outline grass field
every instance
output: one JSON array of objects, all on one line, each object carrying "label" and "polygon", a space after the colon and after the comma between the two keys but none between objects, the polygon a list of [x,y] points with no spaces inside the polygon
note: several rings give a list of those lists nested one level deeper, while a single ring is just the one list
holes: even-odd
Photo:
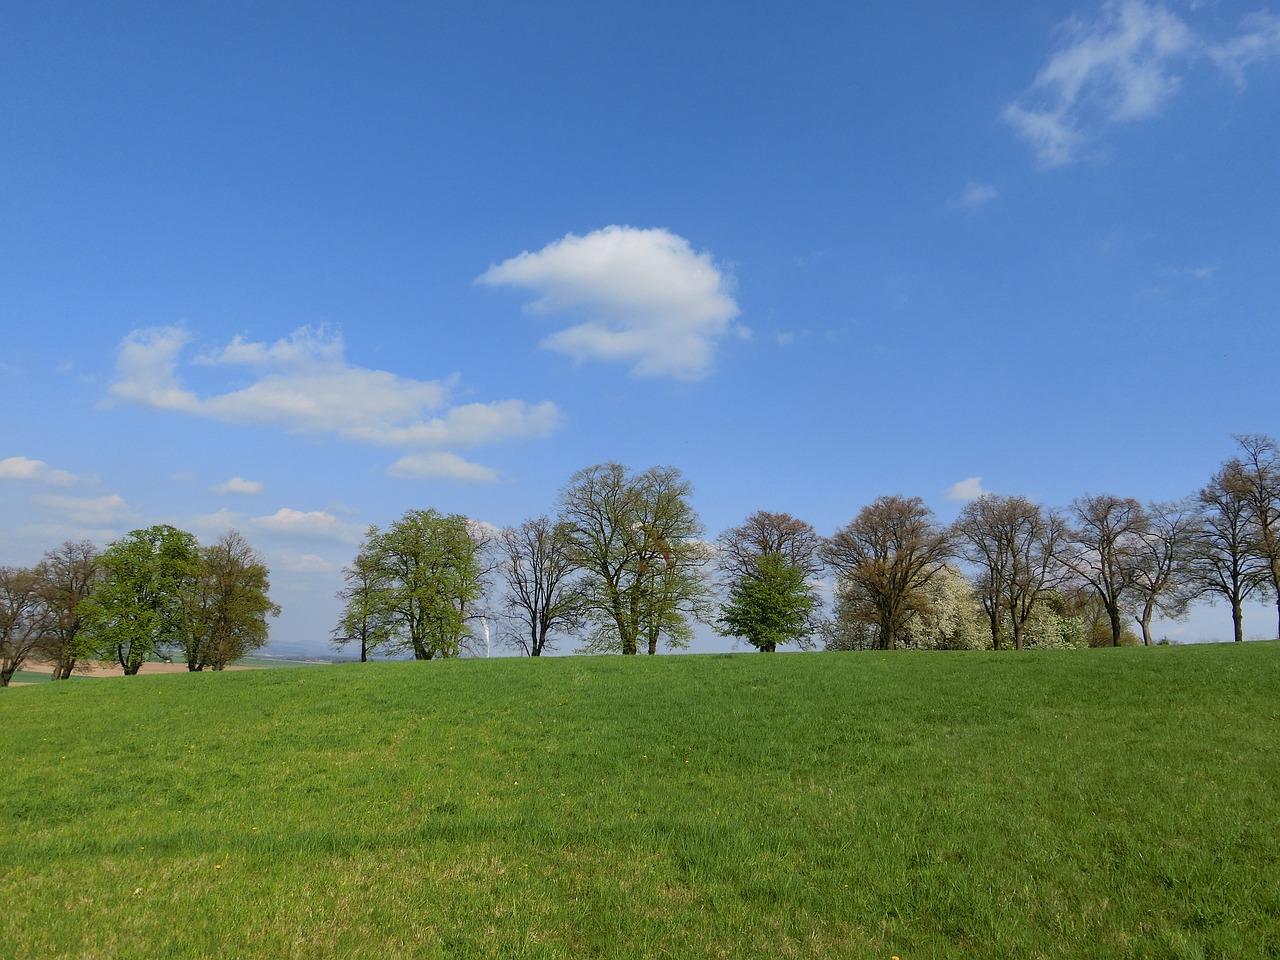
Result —
[{"label": "grass field", "polygon": [[1263,644],[1005,654],[793,654],[355,664],[314,669],[140,677],[0,690],[0,957],[478,957],[1259,958],[1280,956],[1280,644]]}]

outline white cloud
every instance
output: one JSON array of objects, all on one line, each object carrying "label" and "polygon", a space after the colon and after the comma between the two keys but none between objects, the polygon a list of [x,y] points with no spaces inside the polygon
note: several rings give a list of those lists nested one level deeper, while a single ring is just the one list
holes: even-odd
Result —
[{"label": "white cloud", "polygon": [[109,389],[111,397],[127,402],[164,409],[197,413],[200,403],[195,395],[181,386],[176,377],[177,360],[182,350],[191,340],[191,335],[182,327],[171,326],[132,331],[122,342],[117,355],[116,377]]},{"label": "white cloud", "polygon": [[629,362],[635,376],[669,376],[692,381],[709,374],[716,346],[733,328],[739,309],[731,293],[732,279],[706,252],[696,253],[687,240],[666,230],[611,226],[582,236],[570,234],[535,253],[526,252],[489,268],[476,282],[494,286],[513,286],[533,290],[539,297],[525,309],[536,314],[567,313],[582,317],[584,321],[546,336],[541,345],[578,359]]},{"label": "white cloud", "polygon": [[78,478],[66,471],[50,468],[45,462],[23,456],[15,456],[0,460],[0,480],[9,480],[33,482],[56,486],[68,486],[74,484]]},{"label": "white cloud", "polygon": [[338,569],[334,564],[313,553],[300,553],[289,551],[283,551],[277,555],[277,559],[273,564],[273,568],[291,573],[328,573]]},{"label": "white cloud", "polygon": [[70,524],[81,527],[108,527],[135,516],[134,512],[120,495],[112,494],[94,498],[82,498],[51,494],[40,494],[31,498],[36,506]]},{"label": "white cloud", "polygon": [[264,485],[259,481],[250,481],[237,476],[223,483],[215,485],[211,488],[213,492],[222,495],[234,494],[239,495],[255,495],[261,493]]},{"label": "white cloud", "polygon": [[990,202],[998,197],[998,191],[992,186],[970,180],[966,185],[962,193],[949,201],[949,205],[954,208],[978,207]]},{"label": "white cloud", "polygon": [[1211,60],[1241,88],[1245,86],[1245,68],[1272,57],[1280,56],[1280,16],[1266,11],[1260,11],[1245,17],[1241,24],[1243,29],[1240,34],[1210,48],[1208,52]]},{"label": "white cloud", "polygon": [[470,462],[454,453],[437,453],[408,455],[398,460],[387,469],[388,475],[404,479],[439,479],[460,480],[472,482],[492,482],[497,480],[497,473],[490,468]]},{"label": "white cloud", "polygon": [[187,521],[185,525],[191,527],[195,532],[212,533],[221,533],[227,530],[244,526],[246,519],[244,515],[223,508],[213,513],[196,516]]},{"label": "white cloud", "polygon": [[[189,333],[179,326],[133,331],[121,344],[111,399],[233,423],[277,425],[295,433],[331,433],[349,441],[389,446],[441,448],[478,446],[518,438],[543,438],[553,433],[562,421],[559,409],[550,401],[534,404],[516,400],[448,406],[457,378],[423,381],[347,363],[340,334],[306,327],[275,343],[257,343],[236,336],[226,347],[196,357],[196,363],[210,368],[239,367],[251,369],[254,378],[249,385],[203,397],[184,387],[177,373],[182,350],[192,341]],[[240,478],[223,485],[219,492],[253,493]]]},{"label": "white cloud", "polygon": [[405,446],[449,446],[468,447],[519,438],[543,438],[554,432],[563,418],[557,406],[549,401],[534,405],[515,400],[484,404],[478,403],[455,406],[444,416],[403,426],[395,426],[371,424],[353,433],[352,438],[382,445]]},{"label": "white cloud", "polygon": [[306,512],[286,507],[269,516],[259,517],[252,521],[254,526],[271,533],[344,542],[354,542],[358,540],[362,532],[359,528],[326,511],[312,511]]},{"label": "white cloud", "polygon": [[1179,89],[1183,79],[1179,71],[1196,58],[1206,56],[1243,87],[1245,67],[1280,54],[1280,17],[1263,11],[1245,18],[1237,35],[1213,44],[1161,3],[1138,0],[1107,0],[1097,21],[1068,20],[1061,28],[1066,40],[1038,73],[1031,87],[1004,110],[1004,119],[1033,146],[1042,165],[1052,167],[1076,162],[1101,128],[1153,116]]},{"label": "white cloud", "polygon": [[944,498],[949,501],[964,502],[975,500],[991,492],[982,487],[982,477],[971,477],[954,484],[944,492]]}]

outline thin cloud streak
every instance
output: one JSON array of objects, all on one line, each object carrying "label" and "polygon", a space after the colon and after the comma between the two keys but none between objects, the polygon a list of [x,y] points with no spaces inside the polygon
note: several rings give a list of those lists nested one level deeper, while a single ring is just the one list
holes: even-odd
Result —
[{"label": "thin cloud streak", "polygon": [[1042,67],[1030,88],[1004,109],[1004,120],[1031,144],[1042,167],[1057,167],[1080,161],[1101,130],[1111,125],[1155,116],[1180,89],[1183,79],[1179,71],[1198,58],[1207,57],[1243,88],[1246,67],[1280,54],[1280,18],[1264,10],[1243,19],[1240,33],[1217,45],[1208,41],[1162,4],[1136,0],[1111,0],[1103,5],[1098,20],[1088,23],[1075,16],[1060,27],[1067,40]]}]

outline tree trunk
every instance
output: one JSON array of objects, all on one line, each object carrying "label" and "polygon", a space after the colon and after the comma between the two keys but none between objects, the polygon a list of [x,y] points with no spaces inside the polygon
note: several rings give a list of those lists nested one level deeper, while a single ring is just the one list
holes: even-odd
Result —
[{"label": "tree trunk", "polygon": [[1242,605],[1237,601],[1233,601],[1232,608],[1232,614],[1234,633],[1234,641],[1238,643],[1243,642],[1243,614]]},{"label": "tree trunk", "polygon": [[1149,603],[1141,616],[1135,616],[1136,622],[1140,625],[1141,629],[1143,642],[1145,646],[1151,646],[1153,643],[1150,631],[1150,621],[1152,617],[1152,611]]},{"label": "tree trunk", "polygon": [[1122,633],[1122,623],[1119,609],[1117,604],[1109,603],[1105,604],[1112,632],[1112,644],[1114,648],[1119,646]]}]

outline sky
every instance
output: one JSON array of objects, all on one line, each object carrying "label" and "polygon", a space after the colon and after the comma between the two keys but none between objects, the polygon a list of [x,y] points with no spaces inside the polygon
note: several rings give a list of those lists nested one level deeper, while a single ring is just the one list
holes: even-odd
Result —
[{"label": "sky", "polygon": [[[710,538],[759,509],[792,513],[829,535],[879,495],[921,496],[944,523],[981,492],[1025,495],[1054,508],[1090,492],[1163,501],[1195,492],[1235,450],[1233,433],[1280,434],[1276,387],[1280,267],[1280,5],[1260,0],[1072,2],[586,2],[322,5],[276,2],[87,4],[55,1],[0,10],[0,564],[28,565],[67,539],[111,540],[151,523],[174,523],[207,542],[235,527],[264,554],[282,615],[272,624],[272,652],[323,654],[341,606],[334,594],[366,528],[427,507],[501,526],[550,513],[573,472],[602,461],[679,467]],[[1163,631],[1180,640],[1228,639],[1230,617],[1217,607]],[[1246,635],[1265,635],[1275,612],[1247,616]],[[708,632],[694,650],[730,648]]]}]

